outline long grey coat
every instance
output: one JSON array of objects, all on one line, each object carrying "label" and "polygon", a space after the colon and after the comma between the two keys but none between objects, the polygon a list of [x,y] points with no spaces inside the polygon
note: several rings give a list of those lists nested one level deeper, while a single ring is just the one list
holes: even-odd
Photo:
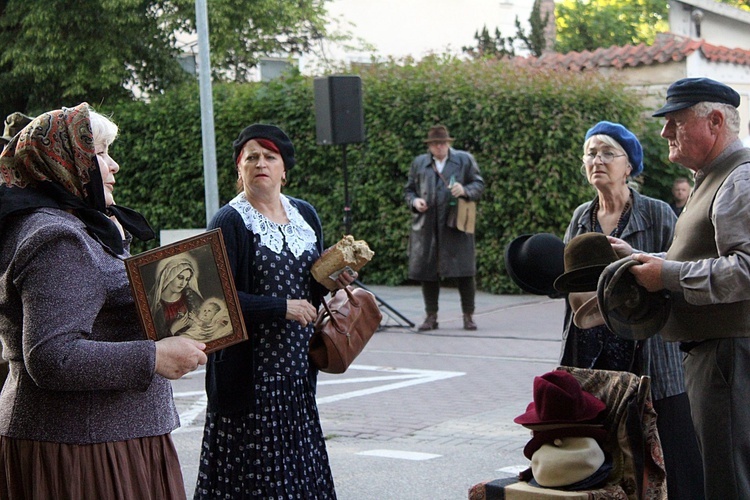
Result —
[{"label": "long grey coat", "polygon": [[[446,226],[452,196],[446,184],[437,174],[432,165],[432,155],[428,153],[417,156],[412,163],[405,189],[405,200],[413,215],[409,243],[409,279],[421,281],[436,281],[442,278],[475,276],[476,272],[475,245],[474,236]],[[468,200],[478,201],[484,190],[484,183],[476,162],[472,155],[466,152],[450,148],[442,176],[449,183],[452,176],[465,188]],[[428,205],[428,209],[422,213],[417,212],[412,205],[415,198],[423,198]]]}]

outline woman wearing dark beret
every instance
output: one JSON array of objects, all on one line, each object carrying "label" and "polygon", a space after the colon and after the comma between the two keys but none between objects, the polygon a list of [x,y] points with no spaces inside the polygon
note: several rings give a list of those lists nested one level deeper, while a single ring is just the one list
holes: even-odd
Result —
[{"label": "woman wearing dark beret", "polygon": [[[233,145],[239,194],[219,211],[210,224],[211,228],[221,228],[250,340],[218,351],[209,356],[206,379],[208,404],[195,499],[304,498],[326,499],[335,498],[334,485],[315,399],[316,370],[308,363],[309,342],[317,309],[328,290],[312,278],[311,267],[323,250],[323,233],[317,213],[310,203],[281,194],[288,172],[295,164],[294,149],[289,137],[278,127],[256,123],[243,130]],[[351,283],[357,276],[343,272],[337,281],[342,288]]]},{"label": "woman wearing dark beret", "polygon": [[[702,466],[684,383],[680,352],[676,343],[666,343],[659,333],[643,341],[626,340],[616,336],[601,320],[597,326],[586,325],[582,328],[576,325],[570,302],[566,300],[566,307],[561,364],[576,367],[623,371],[650,376],[652,400],[658,414],[657,423],[665,459],[669,497],[682,499],[701,498],[703,489]],[[643,170],[643,150],[638,138],[623,125],[602,120],[588,130],[585,136],[582,171],[596,191],[595,199],[581,205],[575,210],[564,238],[566,244],[575,237],[585,233],[596,232],[624,240],[633,247],[648,252],[665,252],[672,240],[676,218],[668,203],[641,195],[628,185],[628,180],[641,174]]]},{"label": "woman wearing dark beret", "polygon": [[154,234],[141,215],[114,203],[115,176],[120,169],[107,150],[119,131],[116,125],[84,104],[41,114],[10,141],[0,157],[0,335],[11,370],[0,395],[0,499],[185,499],[185,489],[178,457],[169,433],[180,425],[169,382],[206,362],[205,345],[188,338],[172,337],[155,342],[147,339],[139,321],[124,263],[132,236],[149,240]]}]

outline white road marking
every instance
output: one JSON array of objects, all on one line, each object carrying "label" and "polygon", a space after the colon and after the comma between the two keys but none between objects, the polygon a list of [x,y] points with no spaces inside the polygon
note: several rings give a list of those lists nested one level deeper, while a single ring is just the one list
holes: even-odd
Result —
[{"label": "white road marking", "polygon": [[[172,434],[178,434],[186,432],[196,427],[203,426],[203,422],[195,422],[205,411],[207,404],[207,399],[205,392],[201,392],[200,397],[189,406],[187,410],[180,413],[179,417],[181,426],[173,431]],[[187,394],[193,395],[194,391],[187,393],[181,393],[175,394],[176,398],[180,394],[180,397]]]},{"label": "white road marking", "polygon": [[[368,395],[399,389],[415,385],[432,382],[465,375],[464,372],[425,370],[402,368],[384,367],[365,365],[351,365],[348,369],[353,370],[372,371],[378,373],[383,373],[398,374],[400,378],[405,378],[400,382],[392,383],[364,389],[347,392],[325,397],[318,397],[317,400],[318,405],[325,404]],[[327,385],[327,380],[318,381],[318,385]],[[336,383],[345,383],[347,379],[343,377],[340,382],[336,380]],[[390,376],[384,376],[380,380],[391,380]],[[352,378],[352,383],[358,383],[356,378]]]},{"label": "white road marking", "polygon": [[530,465],[516,465],[514,466],[509,466],[498,469],[497,472],[501,472],[506,473],[512,475],[517,475],[522,472],[529,468]]},{"label": "white road marking", "polygon": [[400,450],[390,450],[380,449],[378,450],[372,450],[355,453],[358,455],[373,456],[387,458],[399,459],[417,461],[423,461],[441,457],[442,455],[426,453],[402,451]]},{"label": "white road marking", "polygon": [[[438,381],[465,375],[464,372],[443,371],[388,367],[364,365],[350,365],[349,370],[356,371],[375,372],[374,376],[356,377],[337,376],[326,380],[319,380],[318,386],[328,386],[365,383],[392,382],[364,389],[351,391],[317,398],[318,405],[400,389],[420,384]],[[204,391],[187,391],[174,394],[175,399],[194,399],[190,404],[187,409],[180,413],[181,427],[172,432],[181,434],[204,424],[195,421],[205,412],[207,404],[206,396]]]}]

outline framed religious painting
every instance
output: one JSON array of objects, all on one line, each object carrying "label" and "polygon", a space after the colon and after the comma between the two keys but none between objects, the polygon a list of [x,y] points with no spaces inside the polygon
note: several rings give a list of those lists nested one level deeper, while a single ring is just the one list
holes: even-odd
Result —
[{"label": "framed religious painting", "polygon": [[148,338],[158,340],[170,336],[184,336],[206,343],[206,354],[248,339],[220,228],[209,231],[144,252],[126,259],[125,264],[141,322]]}]

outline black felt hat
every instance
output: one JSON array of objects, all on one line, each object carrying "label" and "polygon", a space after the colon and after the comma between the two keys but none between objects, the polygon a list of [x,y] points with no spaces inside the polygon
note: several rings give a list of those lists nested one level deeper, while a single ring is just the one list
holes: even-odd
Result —
[{"label": "black felt hat", "polygon": [[233,143],[234,152],[233,157],[236,166],[241,151],[246,142],[252,139],[266,139],[272,142],[278,149],[283,160],[285,169],[289,170],[295,165],[294,148],[290,138],[278,127],[272,125],[262,124],[253,124],[244,129]]},{"label": "black felt hat", "polygon": [[740,103],[740,95],[732,88],[720,82],[707,78],[685,78],[674,83],[667,89],[666,103],[663,107],[653,113],[653,117],[661,117],[669,113],[688,108],[700,102],[712,102],[728,104],[736,108]]},{"label": "black felt hat", "polygon": [[555,279],[564,271],[563,254],[565,245],[559,237],[548,233],[522,235],[516,238],[505,248],[505,265],[509,275],[516,284],[523,290],[529,293],[554,297],[560,296],[553,286]]}]

